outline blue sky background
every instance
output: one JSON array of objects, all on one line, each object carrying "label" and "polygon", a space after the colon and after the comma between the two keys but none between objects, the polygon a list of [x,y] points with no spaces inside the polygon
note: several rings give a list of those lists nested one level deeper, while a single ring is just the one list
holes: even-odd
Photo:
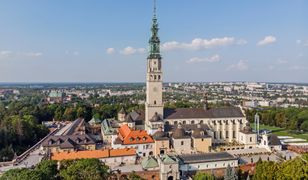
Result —
[{"label": "blue sky background", "polygon": [[[94,0],[90,1],[80,0],[29,0],[25,1],[9,0],[0,0],[0,82],[145,82],[146,61],[147,53],[145,49],[150,35],[150,30],[153,4],[152,0]],[[162,46],[164,81],[255,81],[278,82],[308,82],[308,1],[302,0],[257,0],[253,1],[239,0],[232,1],[226,0],[158,0],[157,5],[158,17]]]}]

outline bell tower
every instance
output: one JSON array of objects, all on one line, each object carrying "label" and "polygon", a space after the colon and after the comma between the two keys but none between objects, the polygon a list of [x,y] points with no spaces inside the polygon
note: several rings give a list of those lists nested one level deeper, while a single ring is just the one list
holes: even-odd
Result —
[{"label": "bell tower", "polygon": [[145,129],[149,134],[153,134],[157,131],[159,127],[163,127],[163,111],[162,90],[163,86],[162,79],[162,67],[160,51],[160,40],[158,34],[158,29],[159,31],[158,24],[156,14],[156,1],[154,0],[154,14],[152,19],[151,36],[149,42],[149,53],[147,59],[147,64],[146,87],[146,92],[145,115]]}]

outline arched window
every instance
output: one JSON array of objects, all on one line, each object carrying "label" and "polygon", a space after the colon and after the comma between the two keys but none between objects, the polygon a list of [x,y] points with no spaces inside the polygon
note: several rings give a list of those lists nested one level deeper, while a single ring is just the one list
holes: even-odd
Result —
[{"label": "arched window", "polygon": [[159,74],[158,76],[158,80],[160,80],[161,76]]},{"label": "arched window", "polygon": [[200,124],[203,124],[203,120],[202,121],[201,119]]},{"label": "arched window", "polygon": [[192,119],[191,124],[195,124],[195,121],[193,120]]},{"label": "arched window", "polygon": [[155,81],[157,77],[155,76],[157,75],[154,75],[154,79]]},{"label": "arched window", "polygon": [[156,99],[154,102],[155,106],[156,104]]},{"label": "arched window", "polygon": [[183,124],[186,124],[186,121],[183,121]]},{"label": "arched window", "polygon": [[174,121],[174,125],[177,125],[179,123],[176,121]]}]

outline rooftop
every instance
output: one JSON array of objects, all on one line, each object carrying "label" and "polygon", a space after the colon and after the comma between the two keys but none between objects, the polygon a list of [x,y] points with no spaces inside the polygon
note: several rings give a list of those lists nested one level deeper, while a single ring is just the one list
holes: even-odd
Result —
[{"label": "rooftop", "polygon": [[186,164],[187,163],[192,163],[209,162],[217,161],[230,160],[235,160],[236,158],[230,154],[226,152],[220,152],[216,153],[209,153],[193,154],[179,155],[178,157],[182,162]]},{"label": "rooftop", "polygon": [[96,150],[77,151],[75,152],[68,152],[52,153],[51,158],[53,160],[61,161],[62,160],[71,160],[78,159],[97,158],[105,158],[114,157],[129,156],[133,156],[136,154],[136,150],[133,148],[127,148],[125,149],[114,149]]},{"label": "rooftop", "polygon": [[132,130],[127,126],[129,125],[124,125],[120,127],[118,131],[119,131],[119,135],[118,136],[120,140],[121,140],[123,144],[139,144],[150,143],[154,143],[154,141],[150,135],[144,130]]},{"label": "rooftop", "polygon": [[182,119],[189,118],[187,119],[196,118],[218,118],[235,117],[237,118],[244,117],[244,115],[241,110],[240,108],[234,107],[230,107],[228,108],[216,108],[205,110],[207,109],[201,108],[186,108],[168,109],[164,109],[164,119]]}]

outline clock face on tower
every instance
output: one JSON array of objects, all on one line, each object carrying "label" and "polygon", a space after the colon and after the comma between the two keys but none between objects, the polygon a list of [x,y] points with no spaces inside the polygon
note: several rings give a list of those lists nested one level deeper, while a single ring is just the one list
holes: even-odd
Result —
[{"label": "clock face on tower", "polygon": [[157,92],[157,87],[154,87],[153,90],[155,92]]}]

